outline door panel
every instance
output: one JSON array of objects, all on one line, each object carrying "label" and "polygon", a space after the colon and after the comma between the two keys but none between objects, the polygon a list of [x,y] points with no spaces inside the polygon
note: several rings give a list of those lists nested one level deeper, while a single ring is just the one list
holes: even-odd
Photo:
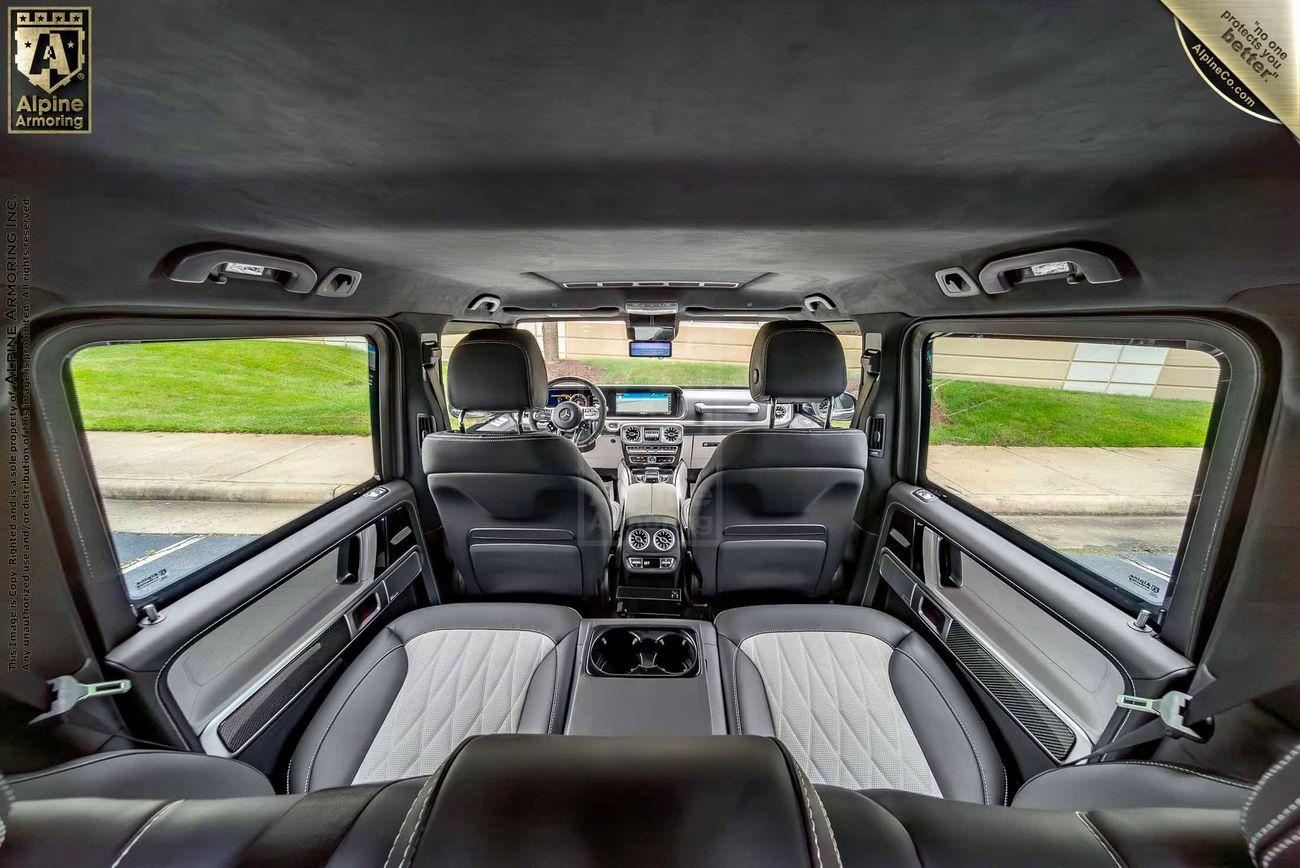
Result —
[{"label": "door panel", "polygon": [[[239,755],[253,749],[260,737],[284,737],[286,727],[270,727],[294,707],[301,708],[340,658],[357,649],[376,627],[411,605],[437,601],[437,594],[416,516],[412,489],[404,482],[394,482],[372,489],[162,610],[163,620],[143,629],[107,655],[109,664],[152,689],[132,691],[143,713],[159,722],[160,730],[186,744],[216,755]],[[262,743],[255,752],[269,757],[278,753]]]},{"label": "door panel", "polygon": [[981,698],[1009,743],[1033,746],[1032,751],[1015,750],[1026,773],[1085,755],[1116,733],[1142,722],[1114,704],[1120,692],[1159,697],[1173,681],[1190,675],[1191,663],[1153,636],[1130,628],[1131,617],[950,505],[916,494],[925,490],[900,482],[890,492],[873,574],[876,586],[883,583],[894,597],[894,609],[903,608],[941,643]]}]

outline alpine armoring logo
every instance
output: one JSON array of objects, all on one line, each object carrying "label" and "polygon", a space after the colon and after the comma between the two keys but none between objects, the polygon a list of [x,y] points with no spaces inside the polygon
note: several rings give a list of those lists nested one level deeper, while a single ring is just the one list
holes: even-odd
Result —
[{"label": "alpine armoring logo", "polygon": [[57,7],[11,7],[8,11],[9,44],[13,51],[8,80],[8,132],[13,133],[89,133],[91,129],[91,8]]}]

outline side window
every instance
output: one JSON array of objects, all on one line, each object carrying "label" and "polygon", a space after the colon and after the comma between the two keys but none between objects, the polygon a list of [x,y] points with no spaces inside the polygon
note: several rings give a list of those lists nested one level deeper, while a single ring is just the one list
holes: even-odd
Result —
[{"label": "side window", "polygon": [[1080,581],[1130,611],[1146,608],[1159,613],[1177,573],[1179,552],[1196,500],[1198,481],[1222,374],[1218,357],[1202,345],[1009,337],[948,335],[931,338],[927,350],[930,393],[924,479],[1062,556]]},{"label": "side window", "polygon": [[[440,336],[442,362],[441,367],[444,395],[449,395],[447,381],[448,361],[453,350],[463,337],[473,331],[497,328],[494,324],[463,321],[452,321],[445,325]],[[458,431],[462,422],[465,430],[471,430],[476,426],[493,418],[495,414],[470,412],[466,413],[455,407],[448,406],[452,431]]]},{"label": "side window", "polygon": [[374,346],[367,337],[193,340],[112,343],[86,347],[73,354],[70,365],[72,386],[126,591],[133,606],[183,593],[204,568],[377,475],[372,429]]}]

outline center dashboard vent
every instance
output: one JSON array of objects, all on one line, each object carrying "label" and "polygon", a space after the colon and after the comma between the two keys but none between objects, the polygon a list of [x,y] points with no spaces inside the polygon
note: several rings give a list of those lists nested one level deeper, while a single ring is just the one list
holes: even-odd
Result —
[{"label": "center dashboard vent", "polygon": [[680,442],[682,435],[682,429],[674,426],[668,426],[663,429],[662,438],[664,442],[673,443]]},{"label": "center dashboard vent", "polygon": [[639,427],[633,426],[624,426],[621,432],[623,441],[630,443],[635,443],[641,441],[641,431]]}]

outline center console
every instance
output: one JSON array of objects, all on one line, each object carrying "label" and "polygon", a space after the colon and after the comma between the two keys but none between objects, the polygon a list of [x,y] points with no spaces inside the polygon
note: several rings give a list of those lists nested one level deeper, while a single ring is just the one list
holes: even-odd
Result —
[{"label": "center console", "polygon": [[680,516],[681,502],[677,486],[664,482],[641,482],[628,485],[623,494],[623,524],[617,546],[619,573],[615,596],[620,610],[668,614],[679,611],[683,600],[681,578],[684,547]]},{"label": "center console", "polygon": [[565,733],[580,735],[705,735],[726,733],[725,707],[721,688],[720,665],[716,634],[710,622],[675,619],[623,619],[584,620],[579,628],[576,669]]},{"label": "center console", "polygon": [[623,454],[623,458],[632,483],[651,482],[675,483],[680,464],[684,430],[682,425],[669,423],[656,424],[623,424],[619,431]]}]

